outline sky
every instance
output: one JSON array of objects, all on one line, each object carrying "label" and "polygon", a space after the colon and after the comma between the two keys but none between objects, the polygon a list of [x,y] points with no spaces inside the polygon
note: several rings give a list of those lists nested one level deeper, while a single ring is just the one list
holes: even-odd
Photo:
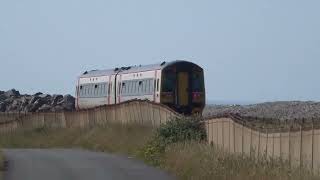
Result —
[{"label": "sky", "polygon": [[0,90],[17,89],[22,93],[32,93],[41,92],[53,94],[59,93],[66,94],[74,94],[76,79],[83,71],[94,69],[107,69],[122,66],[148,64],[179,59],[188,60],[196,63],[204,67],[207,97],[207,101],[240,101],[251,102],[297,100],[307,100],[320,101],[320,19],[320,0],[222,0],[218,1],[212,0],[134,0],[92,0],[88,1],[80,0],[1,0],[0,5]]}]

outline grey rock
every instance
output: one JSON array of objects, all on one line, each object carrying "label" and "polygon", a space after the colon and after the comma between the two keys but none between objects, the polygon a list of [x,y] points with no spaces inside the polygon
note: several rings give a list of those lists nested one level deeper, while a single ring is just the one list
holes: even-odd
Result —
[{"label": "grey rock", "polygon": [[74,109],[75,105],[75,98],[73,96],[69,95],[65,95],[63,98],[63,105],[62,105],[64,109],[64,110],[68,111],[72,111]]},{"label": "grey rock", "polygon": [[51,107],[50,105],[45,104],[41,106],[37,111],[38,112],[46,112],[50,111]]},{"label": "grey rock", "polygon": [[29,95],[25,94],[24,95],[20,95],[19,91],[13,89],[6,92],[2,91],[0,91],[0,112],[40,112],[63,111],[70,111],[74,110],[74,98],[70,95],[63,96],[57,94],[52,96],[48,94],[44,94],[40,92],[33,95]]},{"label": "grey rock", "polygon": [[48,94],[42,94],[38,95],[40,98],[50,98],[52,97]]},{"label": "grey rock", "polygon": [[63,100],[63,96],[61,95],[53,95],[51,101],[52,101],[51,105],[53,106],[57,105],[57,103]]},{"label": "grey rock", "polygon": [[206,107],[203,113],[204,116],[217,116],[223,114],[238,114],[245,117],[252,117],[272,119],[283,121],[298,119],[303,119],[320,118],[320,102],[304,101],[306,102],[298,101],[282,101],[278,102],[268,102],[259,104],[245,105],[239,106],[241,105],[210,105]]},{"label": "grey rock", "polygon": [[3,94],[7,97],[15,96],[13,97],[19,96],[20,96],[20,95],[19,91],[15,90],[16,89],[12,89],[8,91]]},{"label": "grey rock", "polygon": [[51,109],[52,112],[60,112],[64,111],[64,107],[57,105],[59,106],[56,106],[52,108]]},{"label": "grey rock", "polygon": [[30,103],[31,104],[35,103],[39,98],[40,100],[40,97],[39,96],[35,96],[35,95],[31,98]]},{"label": "grey rock", "polygon": [[7,98],[6,95],[2,94],[0,96],[0,101],[3,101]]},{"label": "grey rock", "polygon": [[44,94],[40,92],[37,93],[36,93],[32,96],[38,96]]},{"label": "grey rock", "polygon": [[0,102],[0,112],[6,112],[6,106],[7,106],[4,102]]}]

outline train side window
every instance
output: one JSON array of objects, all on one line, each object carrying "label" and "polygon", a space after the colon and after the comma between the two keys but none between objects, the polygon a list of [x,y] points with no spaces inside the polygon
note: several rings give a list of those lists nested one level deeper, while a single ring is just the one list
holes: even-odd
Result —
[{"label": "train side window", "polygon": [[87,86],[87,97],[90,97],[91,93],[90,89],[91,90],[90,84],[88,85]]},{"label": "train side window", "polygon": [[100,96],[104,96],[105,84],[103,82],[100,87],[101,87],[100,90]]},{"label": "train side window", "polygon": [[93,83],[91,86],[90,84],[90,91],[91,97],[94,97],[95,91]]},{"label": "train side window", "polygon": [[85,98],[87,94],[87,85],[84,85],[84,89],[83,92],[84,90],[83,95]]},{"label": "train side window", "polygon": [[122,92],[120,93],[125,95],[126,93],[126,83],[123,82],[122,85],[122,91],[121,89]]},{"label": "train side window", "polygon": [[139,82],[137,80],[135,83],[135,94],[138,95],[139,93]]},{"label": "train side window", "polygon": [[157,92],[159,92],[159,79],[157,79]]},{"label": "train side window", "polygon": [[84,97],[87,97],[87,93],[88,89],[87,91],[87,85],[84,85]]},{"label": "train side window", "polygon": [[138,85],[139,84],[138,89],[138,93],[140,96],[143,92],[143,83],[144,82],[140,81],[139,81]]},{"label": "train side window", "polygon": [[133,95],[134,89],[134,85],[133,81],[130,81],[130,95]]},{"label": "train side window", "polygon": [[132,82],[132,95],[135,95],[136,93],[136,81],[134,79]]},{"label": "train side window", "polygon": [[144,80],[144,94],[147,94],[148,82],[148,80]]},{"label": "train side window", "polygon": [[89,85],[91,84],[87,85],[87,97],[90,97],[91,95],[91,85]]},{"label": "train side window", "polygon": [[84,84],[83,87],[82,92],[83,90],[82,95],[84,98],[86,94],[86,86]]},{"label": "train side window", "polygon": [[109,93],[109,83],[106,83],[106,89],[105,92],[107,96]]},{"label": "train side window", "polygon": [[152,80],[149,79],[148,82],[148,93],[150,94],[152,91]]}]

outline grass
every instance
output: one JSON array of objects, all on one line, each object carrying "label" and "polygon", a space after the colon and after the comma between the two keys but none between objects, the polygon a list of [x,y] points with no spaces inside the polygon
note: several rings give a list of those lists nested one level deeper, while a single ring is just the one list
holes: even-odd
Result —
[{"label": "grass", "polygon": [[4,164],[4,157],[2,152],[0,149],[0,180],[4,179],[3,178]]},{"label": "grass", "polygon": [[49,129],[39,128],[31,131],[19,132],[13,134],[9,134],[5,136],[0,136],[0,147],[13,148],[82,148],[96,151],[135,155],[138,151],[139,147],[143,146],[151,135],[153,130],[149,128],[136,125],[125,126],[115,125],[111,126],[103,127],[99,127],[80,129]]},{"label": "grass", "polygon": [[215,147],[206,144],[195,142],[191,142],[187,143],[177,143],[169,146],[166,151],[163,159],[162,168],[174,174],[181,179],[196,180],[210,180],[215,179],[220,180],[275,180],[316,179],[320,179],[318,176],[313,176],[309,171],[290,168],[289,164],[278,159],[270,159],[264,158],[260,159],[252,158],[245,156],[226,153]]},{"label": "grass", "polygon": [[[191,141],[184,142],[176,142],[168,145],[160,158],[158,166],[174,175],[180,179],[195,180],[200,179],[202,180],[211,179],[245,180],[250,179],[254,180],[259,179],[263,180],[308,179],[319,179],[319,177],[312,176],[309,172],[303,170],[301,174],[297,169],[290,169],[286,163],[279,160],[257,159],[225,153],[214,147],[203,143]],[[30,131],[22,132],[18,132],[14,134],[4,136],[0,136],[0,147],[13,148],[83,148],[98,151],[125,154],[147,161],[141,155],[142,147],[149,143],[154,135],[154,130],[147,127],[143,127],[136,125],[125,126],[115,125],[111,125],[106,127],[98,127],[82,129],[47,129],[41,128]]]}]

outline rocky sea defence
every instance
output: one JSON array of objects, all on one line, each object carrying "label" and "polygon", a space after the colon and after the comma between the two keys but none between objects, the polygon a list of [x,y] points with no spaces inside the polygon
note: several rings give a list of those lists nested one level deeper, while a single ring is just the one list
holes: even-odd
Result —
[{"label": "rocky sea defence", "polygon": [[21,95],[19,91],[12,89],[8,91],[0,91],[0,112],[50,112],[73,111],[75,108],[75,98],[70,95],[62,95],[56,94],[52,95],[48,94],[44,94],[40,92],[32,95],[25,94]]}]

